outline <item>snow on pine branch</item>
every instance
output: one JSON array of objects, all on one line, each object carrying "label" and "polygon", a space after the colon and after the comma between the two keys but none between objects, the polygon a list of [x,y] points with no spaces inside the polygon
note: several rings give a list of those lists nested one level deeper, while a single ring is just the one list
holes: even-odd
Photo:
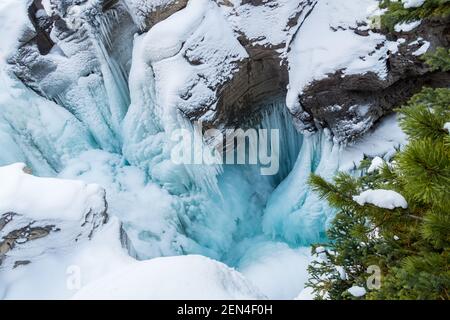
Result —
[{"label": "snow on pine branch", "polygon": [[378,190],[367,190],[363,192],[359,195],[353,197],[353,200],[357,202],[360,206],[364,206],[366,204],[372,204],[378,207],[392,210],[396,208],[401,208],[405,209],[409,207],[404,197],[400,194],[394,191],[390,190],[376,189]]}]

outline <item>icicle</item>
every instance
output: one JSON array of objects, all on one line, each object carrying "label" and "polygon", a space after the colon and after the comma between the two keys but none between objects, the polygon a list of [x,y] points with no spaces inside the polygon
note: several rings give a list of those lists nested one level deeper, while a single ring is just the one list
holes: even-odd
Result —
[{"label": "icicle", "polygon": [[293,245],[305,245],[322,241],[326,238],[325,232],[327,224],[335,212],[313,192],[307,183],[310,173],[315,172],[326,178],[330,178],[339,168],[339,146],[334,145],[324,131],[305,137],[301,150],[294,168],[290,174],[273,193],[268,202],[264,217],[263,228],[265,233],[275,239],[283,240]]},{"label": "icicle", "polygon": [[120,23],[120,18],[116,9],[113,8],[100,15],[95,15],[94,22],[89,24],[88,30],[94,40],[93,43],[98,53],[98,58],[100,62],[101,73],[103,77],[103,81],[108,99],[109,109],[111,116],[110,126],[113,130],[116,136],[120,141],[121,124],[130,103],[130,99],[128,85],[127,77],[123,67],[119,65],[109,53],[112,49],[113,45],[111,34],[115,26]]},{"label": "icicle", "polygon": [[266,106],[262,107],[263,110],[261,123],[259,127],[266,130],[277,129],[280,133],[280,168],[279,172],[275,178],[275,184],[280,183],[290,172],[294,166],[303,142],[303,136],[296,130],[292,121],[292,117],[287,110],[284,100],[279,99]]}]

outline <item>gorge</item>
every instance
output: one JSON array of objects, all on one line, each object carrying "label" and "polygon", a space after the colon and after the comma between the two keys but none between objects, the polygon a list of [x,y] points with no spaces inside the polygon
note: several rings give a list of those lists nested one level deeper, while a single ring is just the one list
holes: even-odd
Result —
[{"label": "gorge", "polygon": [[[392,110],[424,86],[450,85],[449,73],[431,70],[420,59],[421,54],[449,43],[448,22],[437,19],[384,34],[376,22],[380,12],[376,0],[4,0],[0,3],[0,26],[6,33],[0,44],[0,166],[0,200],[4,203],[15,189],[16,203],[0,205],[0,298],[90,298],[115,296],[109,285],[116,282],[121,297],[150,298],[205,297],[205,293],[188,286],[174,289],[176,280],[190,278],[210,289],[212,297],[294,299],[304,290],[311,244],[326,242],[326,229],[335,213],[306,183],[311,172],[330,178],[339,170],[357,173],[356,166],[366,157],[390,158],[406,141]],[[279,131],[279,171],[274,175],[260,175],[260,165],[187,165],[174,163],[170,156],[175,143],[170,138],[173,131],[182,128],[193,132],[193,123],[201,120],[205,129],[275,129]],[[87,201],[67,214],[51,215],[67,209],[73,201],[58,181],[64,181]],[[67,288],[68,267],[79,266],[80,288]],[[40,199],[54,199],[57,204],[36,217],[32,209],[39,208]],[[45,233],[34,237],[27,228],[44,227]],[[90,191],[102,189],[105,195],[94,199]]]}]

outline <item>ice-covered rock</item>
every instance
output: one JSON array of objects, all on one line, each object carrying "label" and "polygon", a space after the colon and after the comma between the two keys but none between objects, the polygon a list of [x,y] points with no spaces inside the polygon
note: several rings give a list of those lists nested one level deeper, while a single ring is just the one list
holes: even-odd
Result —
[{"label": "ice-covered rock", "polygon": [[[86,126],[96,144],[107,151],[119,151],[121,146],[120,125],[129,103],[129,95],[127,85],[127,73],[130,67],[129,60],[133,35],[137,30],[130,16],[123,5],[116,1],[106,1],[100,0],[83,2],[68,0],[61,1],[49,0],[43,13],[41,0],[36,0],[20,14],[28,14],[36,34],[30,40],[27,32],[17,37],[21,44],[16,52],[12,52],[8,59],[11,71],[29,87],[47,99],[55,101],[71,113]],[[41,20],[45,27],[41,28]]]}]

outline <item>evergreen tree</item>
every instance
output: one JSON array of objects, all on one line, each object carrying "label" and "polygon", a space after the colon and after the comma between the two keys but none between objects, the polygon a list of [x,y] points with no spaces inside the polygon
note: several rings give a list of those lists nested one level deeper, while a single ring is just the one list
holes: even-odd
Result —
[{"label": "evergreen tree", "polygon": [[383,27],[390,31],[393,31],[396,24],[404,22],[409,22],[419,20],[426,18],[439,17],[450,17],[450,0],[426,0],[421,6],[410,8],[405,8],[402,1],[394,0],[382,0],[379,7],[387,10],[381,17],[381,23]]},{"label": "evergreen tree", "polygon": [[[450,88],[434,89],[424,88],[422,92],[414,96],[405,106],[398,110],[400,125],[409,138],[408,144],[391,159],[378,170],[367,172],[371,161],[368,157],[361,164],[358,171],[359,177],[340,172],[331,183],[316,175],[311,175],[310,182],[312,188],[339,211],[328,232],[330,243],[313,246],[313,252],[318,258],[308,267],[311,277],[307,285],[313,288],[317,298],[350,299],[449,299],[450,277],[450,131]],[[408,208],[385,209],[371,204],[360,205],[354,201],[353,197],[368,189],[384,189],[396,191],[405,197],[408,203]],[[427,57],[427,61],[435,68],[446,68],[442,61],[449,61],[449,51],[443,49]],[[382,275],[380,288],[369,288],[366,283],[369,276],[367,269],[374,265],[378,267]],[[347,290],[354,286],[364,287],[368,292],[362,297],[353,297]]]},{"label": "evergreen tree", "polygon": [[431,66],[433,71],[440,70],[447,72],[450,71],[450,49],[446,49],[441,47],[437,48],[436,52],[430,53],[425,54],[424,57],[425,62]]}]

